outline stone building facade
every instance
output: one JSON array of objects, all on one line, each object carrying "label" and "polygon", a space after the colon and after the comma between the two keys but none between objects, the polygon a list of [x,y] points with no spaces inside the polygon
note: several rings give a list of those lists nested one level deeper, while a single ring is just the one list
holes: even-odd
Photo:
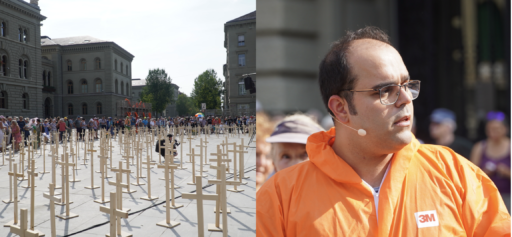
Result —
[{"label": "stone building facade", "polygon": [[[256,103],[256,93],[252,94],[245,90],[244,79],[241,75],[256,73],[256,11],[254,11],[225,23],[224,28],[225,37],[224,46],[227,52],[226,63],[223,67],[223,74],[225,78],[225,94],[223,100],[223,107],[224,111],[228,111],[232,115],[251,115],[255,113]],[[252,80],[256,83],[256,75],[251,75]]]},{"label": "stone building facade", "polygon": [[31,0],[30,3],[20,0],[0,0],[0,114],[32,117],[41,115],[43,110],[42,103],[42,80],[40,75],[42,74],[42,66],[40,35],[40,28],[41,22],[47,18],[40,14],[40,10],[36,0]]},{"label": "stone building facade", "polygon": [[84,36],[61,38],[51,38],[44,35],[41,39],[43,60],[44,60],[42,76],[45,88],[49,86],[51,90],[43,91],[44,117],[61,116],[81,116],[88,118],[95,116],[117,117],[122,115],[116,113],[117,101],[131,99],[132,90],[131,79],[132,60],[134,56],[114,42],[97,39],[89,36]]}]

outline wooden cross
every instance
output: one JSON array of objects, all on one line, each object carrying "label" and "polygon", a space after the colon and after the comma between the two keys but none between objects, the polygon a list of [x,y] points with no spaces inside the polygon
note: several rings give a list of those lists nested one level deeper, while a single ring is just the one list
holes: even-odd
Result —
[{"label": "wooden cross", "polygon": [[[199,156],[199,154],[196,155],[194,150],[196,149],[192,149],[192,154],[187,154],[187,156],[190,156],[192,161],[192,181],[187,183],[187,184],[192,185],[196,185],[195,180],[195,178],[194,178],[196,174],[195,173],[195,156]],[[202,176],[202,173],[199,174]],[[202,166],[201,167],[202,169]]]},{"label": "wooden cross", "polygon": [[[21,163],[21,166],[17,168],[19,168],[21,173],[24,173],[24,166],[25,156],[23,141],[20,144],[20,150],[19,163]],[[29,179],[25,177],[25,175],[22,176],[22,177],[17,180],[23,181]]]},{"label": "wooden cross", "polygon": [[[56,184],[56,159],[58,159],[58,155],[56,153],[56,147],[54,146],[49,146],[51,147],[52,155],[49,155],[50,158],[51,156],[52,162],[51,161],[52,166],[52,183]],[[55,185],[55,189],[59,189],[63,187]]]},{"label": "wooden cross", "polygon": [[[93,159],[94,161],[93,156],[94,152],[98,152],[97,151],[93,149],[93,145],[91,141],[91,145],[89,150],[86,150],[90,152],[91,156],[90,162],[90,166],[89,168],[91,172],[91,184],[92,185],[84,187],[87,189],[95,189],[100,188],[99,186],[95,186],[94,183],[94,176]],[[85,164],[85,161],[84,162]]]},{"label": "wooden cross", "polygon": [[128,158],[125,163],[126,165],[126,169],[121,172],[121,173],[125,172],[127,176],[126,180],[127,179],[126,183],[127,185],[127,189],[122,191],[124,193],[133,193],[137,191],[138,190],[130,190],[130,173],[132,173],[134,172],[130,170],[129,165]]},{"label": "wooden cross", "polygon": [[132,236],[131,234],[123,232],[121,230],[120,218],[124,218],[127,219],[128,217],[128,212],[122,210],[118,210],[118,208],[116,208],[116,204],[117,194],[114,192],[110,192],[110,199],[112,200],[110,204],[110,208],[108,208],[104,206],[100,206],[100,211],[106,213],[110,215],[110,234],[107,234],[107,236],[113,236],[111,237],[118,236]]},{"label": "wooden cross", "polygon": [[[13,202],[12,193],[12,189],[13,185],[12,176],[9,175],[9,199],[3,200],[4,203],[8,204]],[[7,159],[9,162],[9,172],[12,172],[12,162],[16,160],[13,158],[12,157],[12,148],[11,146],[9,156],[11,156]]]},{"label": "wooden cross", "polygon": [[100,164],[101,182],[101,199],[94,200],[94,202],[102,204],[105,203],[109,202],[111,200],[105,199],[104,191],[105,181],[106,161],[105,159],[109,158],[103,155],[99,155],[100,161],[101,164]]},{"label": "wooden cross", "polygon": [[116,172],[116,182],[113,182],[109,181],[109,185],[117,186],[116,187],[116,193],[118,194],[117,199],[118,197],[117,203],[118,209],[125,211],[129,211],[131,209],[123,209],[122,206],[122,188],[128,188],[128,184],[122,183],[122,173],[126,173],[129,174],[131,170],[127,169],[123,169],[122,166],[122,161],[119,161],[119,167],[118,169],[112,168],[114,169],[110,169],[114,172]]},{"label": "wooden cross", "polygon": [[198,229],[198,236],[200,237],[204,237],[204,227],[203,206],[203,200],[215,200],[219,197],[218,196],[217,194],[203,194],[202,185],[202,177],[200,176],[195,176],[196,190],[196,194],[188,193],[184,193],[182,194],[182,198],[187,199],[196,199],[197,201],[197,207]]},{"label": "wooden cross", "polygon": [[[189,155],[192,151],[192,141],[194,138],[193,139],[190,133],[188,133],[188,137],[187,138],[189,141]],[[189,158],[189,162],[187,163],[192,163],[191,158]]]},{"label": "wooden cross", "polygon": [[[245,176],[244,175],[244,153],[248,153],[248,151],[244,151],[244,147],[249,147],[243,145],[243,138],[241,139],[241,143],[239,146],[239,150],[238,150],[240,162],[239,163],[239,177],[241,182],[242,180],[243,179],[247,179],[251,177]],[[241,183],[245,184],[247,183],[243,182]]]},{"label": "wooden cross", "polygon": [[[174,181],[174,169],[176,169],[179,167],[176,165],[171,165],[169,159],[173,159],[172,156],[170,157],[165,158],[165,161],[164,165],[157,165],[157,168],[163,168],[165,173],[164,177],[166,184],[166,203],[163,207],[168,208],[176,209],[184,206],[182,205],[175,205],[174,191],[176,187],[175,188]],[[169,182],[171,183],[170,192],[171,198],[171,202],[169,206]],[[170,216],[166,219],[166,223],[169,224],[170,222]],[[170,175],[169,173],[170,170]]]},{"label": "wooden cross", "polygon": [[[180,142],[182,145],[180,147],[180,168],[178,169],[183,170],[188,168],[184,167],[183,166],[183,146],[184,142],[183,139],[184,135],[182,132],[180,135]],[[182,127],[181,129],[183,129]]]},{"label": "wooden cross", "polygon": [[140,198],[144,200],[151,201],[159,198],[157,197],[159,196],[151,196],[151,189],[150,172],[150,165],[154,164],[155,163],[151,163],[150,160],[149,155],[147,155],[147,162],[142,162],[142,163],[147,165],[147,177],[148,191],[148,195]]},{"label": "wooden cross", "polygon": [[18,225],[18,198],[17,181],[17,177],[23,177],[23,173],[18,173],[17,170],[17,165],[15,162],[13,165],[13,170],[12,172],[8,172],[8,175],[12,177],[13,178],[14,194],[14,201],[13,199],[14,205],[14,220],[11,221],[6,224],[4,224],[4,227],[8,227],[14,225]]},{"label": "wooden cross", "polygon": [[56,186],[52,183],[50,183],[49,186],[50,193],[43,193],[43,197],[49,199],[50,201],[50,211],[51,231],[51,235],[52,237],[56,237],[55,215],[55,209],[54,202],[61,202],[61,199],[55,196],[54,195],[54,186]]},{"label": "wooden cross", "polygon": [[[231,145],[236,146],[236,142],[228,143],[228,139],[226,136],[225,141],[224,143],[224,141],[221,143],[220,144],[222,147],[223,152],[226,151],[226,154],[228,149],[229,149],[229,145]],[[229,172],[230,168],[230,166],[228,162],[227,165],[228,174],[233,174]],[[224,149],[225,148],[227,149]]]},{"label": "wooden cross", "polygon": [[206,156],[207,153],[205,153],[205,162],[203,162],[203,148],[206,148],[207,147],[206,143],[204,146],[203,143],[203,138],[200,138],[200,145],[197,145],[195,146],[200,148],[200,151],[201,167],[204,165],[202,164],[207,165]]},{"label": "wooden cross", "polygon": [[35,184],[34,177],[38,177],[38,173],[34,170],[35,164],[35,160],[32,159],[31,161],[32,165],[32,169],[31,170],[27,170],[27,174],[30,176],[29,179],[30,181],[31,179],[31,190],[30,209],[30,230],[37,232],[42,236],[44,236],[45,235],[41,232],[36,230],[34,230],[34,213],[35,207],[34,209],[35,190]]},{"label": "wooden cross", "polygon": [[[219,168],[217,174],[220,176],[217,176],[217,180],[208,180],[208,184],[217,184],[217,192],[218,198],[216,204],[216,209],[220,208],[222,210],[228,210],[227,205],[226,185],[230,183],[229,181],[226,181],[226,174],[224,171],[226,168],[225,164],[221,164]],[[221,210],[222,214],[222,228],[219,223],[220,219],[220,212],[216,212],[216,218],[214,224],[208,224],[208,231],[223,231],[223,236],[228,237],[228,232],[227,217],[228,211],[222,212]]]},{"label": "wooden cross", "polygon": [[208,152],[207,154],[207,146],[208,148],[207,144],[210,142],[208,142],[206,137],[205,136],[205,141],[203,141],[205,150],[204,155],[205,153],[204,157],[205,163],[203,164],[208,165],[209,165],[207,157]]},{"label": "wooden cross", "polygon": [[[217,159],[210,159],[211,162],[216,162],[217,164],[216,166],[210,165],[210,168],[218,170],[217,171],[217,176],[216,174],[217,179],[220,179],[221,175],[221,169],[225,173],[227,168],[226,167],[222,162],[231,162],[231,159],[222,159],[222,156],[226,156],[227,158],[227,154],[222,153],[220,147],[220,145],[217,145],[217,153],[212,153],[209,155],[217,156]],[[214,213],[220,206],[220,204],[214,208]],[[229,208],[226,209],[228,214],[231,213]],[[219,187],[218,189],[217,187],[217,193],[221,192],[220,191]],[[230,184],[231,186],[231,183],[227,183],[225,184]],[[222,212],[223,209],[222,208],[220,212]],[[229,182],[234,182],[232,181],[226,181]]]},{"label": "wooden cross", "polygon": [[12,225],[10,227],[10,232],[11,232],[20,236],[21,237],[38,237],[40,233],[33,231],[27,229],[28,219],[27,220],[28,210],[26,209],[21,209],[21,215],[20,226]]},{"label": "wooden cross", "polygon": [[77,217],[80,215],[72,213],[71,213],[69,209],[69,204],[72,203],[69,199],[69,180],[68,182],[69,174],[69,166],[73,167],[75,164],[71,162],[69,162],[69,157],[67,153],[65,155],[65,163],[64,161],[60,162],[56,162],[59,164],[63,167],[65,168],[63,179],[65,183],[65,187],[63,184],[63,188],[65,191],[65,193],[63,189],[63,194],[62,197],[66,203],[65,204],[66,208],[65,212],[58,215],[56,216],[58,217],[65,220]]}]

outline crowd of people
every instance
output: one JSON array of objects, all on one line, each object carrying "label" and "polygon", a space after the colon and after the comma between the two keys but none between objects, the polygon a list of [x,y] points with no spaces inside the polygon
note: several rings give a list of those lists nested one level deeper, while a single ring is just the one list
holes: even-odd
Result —
[{"label": "crowd of people", "polygon": [[235,116],[219,117],[215,116],[199,117],[192,116],[182,117],[164,117],[156,118],[128,116],[123,118],[101,117],[94,117],[87,120],[79,116],[73,118],[63,117],[48,118],[44,119],[38,118],[24,118],[21,116],[6,116],[0,115],[0,152],[4,147],[12,146],[14,152],[18,152],[20,148],[20,143],[24,141],[24,145],[27,145],[27,140],[22,138],[27,138],[31,135],[37,135],[34,146],[39,149],[42,138],[46,142],[55,142],[52,138],[52,134],[58,133],[58,142],[62,142],[64,134],[70,135],[72,130],[76,130],[77,138],[80,141],[84,139],[85,131],[89,131],[89,139],[98,139],[98,130],[103,129],[109,131],[112,135],[116,132],[124,132],[126,130],[134,129],[138,132],[138,128],[145,127],[151,129],[165,126],[169,127],[188,126],[192,126],[192,133],[205,133],[210,124],[212,133],[218,132],[221,133],[231,132],[234,124],[240,133],[247,133],[247,127],[244,131],[243,125],[247,125],[254,124],[256,120],[255,116]]}]

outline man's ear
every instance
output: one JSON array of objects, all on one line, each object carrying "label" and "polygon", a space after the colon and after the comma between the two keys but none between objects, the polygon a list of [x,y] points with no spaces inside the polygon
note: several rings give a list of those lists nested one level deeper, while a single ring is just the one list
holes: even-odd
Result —
[{"label": "man's ear", "polygon": [[329,98],[328,105],[329,109],[331,110],[334,115],[335,119],[336,119],[340,122],[346,123],[349,121],[349,117],[348,104],[346,100],[338,95],[334,95]]}]

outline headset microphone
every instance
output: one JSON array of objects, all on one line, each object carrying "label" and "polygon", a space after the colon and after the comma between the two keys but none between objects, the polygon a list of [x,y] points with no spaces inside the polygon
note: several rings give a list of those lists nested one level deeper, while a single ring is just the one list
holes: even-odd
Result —
[{"label": "headset microphone", "polygon": [[355,131],[357,131],[358,135],[363,136],[367,135],[366,134],[366,131],[364,129],[360,129],[358,130],[349,126],[345,124],[340,122],[337,118],[331,115],[331,117],[343,125],[348,127],[354,130]]}]

